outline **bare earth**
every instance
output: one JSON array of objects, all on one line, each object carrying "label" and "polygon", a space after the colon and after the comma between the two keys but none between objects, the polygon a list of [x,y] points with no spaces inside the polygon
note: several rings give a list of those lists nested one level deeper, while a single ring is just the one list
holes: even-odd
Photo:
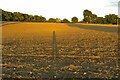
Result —
[{"label": "bare earth", "polygon": [[[120,69],[118,66],[118,54],[118,36],[117,27],[115,26],[88,25],[80,24],[76,24],[68,23],[70,24],[56,23],[19,23],[15,24],[11,24],[2,26],[2,32],[3,30],[2,38],[3,44],[2,42],[3,47],[2,60],[3,63],[1,65],[3,68],[2,78],[7,78],[50,78],[54,77],[59,78],[84,78],[88,77],[89,78],[118,78],[119,74],[118,72]],[[52,36],[54,30],[56,34],[57,51],[59,52],[55,55],[55,59],[53,61],[52,46]]]}]

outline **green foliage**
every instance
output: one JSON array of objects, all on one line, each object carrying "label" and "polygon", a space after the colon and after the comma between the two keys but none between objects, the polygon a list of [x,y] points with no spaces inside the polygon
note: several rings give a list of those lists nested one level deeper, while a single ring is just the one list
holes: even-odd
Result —
[{"label": "green foliage", "polygon": [[117,21],[118,24],[120,24],[120,17]]},{"label": "green foliage", "polygon": [[56,17],[56,22],[59,23],[61,22],[61,19],[57,18]]},{"label": "green foliage", "polygon": [[90,23],[97,23],[97,15],[95,14],[91,14],[90,19]]},{"label": "green foliage", "polygon": [[63,19],[62,22],[63,23],[69,23],[71,22],[67,19]]},{"label": "green foliage", "polygon": [[[14,21],[29,22],[46,22],[47,21],[45,17],[36,15],[33,16],[33,15],[24,14],[19,12],[14,12],[14,13],[2,10],[1,8],[0,10],[0,21]],[[97,24],[118,24],[119,23],[120,25],[120,18],[118,18],[118,15],[113,14],[105,15],[105,18],[101,17],[99,17],[95,14],[92,14],[92,12],[88,10],[84,10],[83,13],[84,18],[83,21],[80,22],[90,23]],[[66,19],[61,20],[58,18],[49,18],[48,22],[61,23],[61,22],[64,23],[69,23],[70,21]],[[77,23],[78,22],[78,18],[77,17],[74,17],[70,20],[74,23]]]},{"label": "green foliage", "polygon": [[102,17],[97,17],[96,23],[101,24],[102,24],[106,23],[104,18]]},{"label": "green foliage", "polygon": [[86,17],[90,17],[92,14],[92,12],[86,9],[86,10],[83,11],[84,19]]},{"label": "green foliage", "polygon": [[74,17],[70,20],[74,23],[77,23],[78,22],[78,18],[76,17]]},{"label": "green foliage", "polygon": [[117,22],[118,16],[114,14],[108,14],[110,15],[106,15],[105,17],[107,21],[108,24],[111,24],[109,23],[113,24],[117,24]]},{"label": "green foliage", "polygon": [[49,17],[48,22],[60,23],[62,21],[58,18],[50,18]]},{"label": "green foliage", "polygon": [[91,20],[92,12],[88,10],[84,10],[83,13],[84,19],[83,20],[88,23],[91,23]]},{"label": "green foliage", "polygon": [[24,21],[27,22],[31,22],[33,17],[32,15],[24,14],[23,13],[24,19]]},{"label": "green foliage", "polygon": [[7,12],[7,13],[4,11],[2,11],[2,19],[5,21],[11,21],[13,16],[14,15],[10,12]]},{"label": "green foliage", "polygon": [[[23,21],[24,19],[24,18],[23,14],[18,12],[14,12],[13,15],[14,18],[12,19],[15,21]],[[11,12],[11,14],[12,14],[12,13]]]},{"label": "green foliage", "polygon": [[49,18],[48,22],[56,22],[56,19],[54,18]]},{"label": "green foliage", "polygon": [[97,17],[97,15],[96,14],[92,14],[92,12],[88,10],[84,10],[83,12],[83,16],[84,16],[83,22],[89,23],[100,24],[117,24],[118,16],[114,14],[110,14],[105,16],[105,18],[101,17]]},{"label": "green foliage", "polygon": [[16,21],[29,22],[46,22],[46,18],[41,16],[35,15],[35,16],[21,13],[19,12],[13,12],[15,13],[4,11],[2,9],[2,21]]}]

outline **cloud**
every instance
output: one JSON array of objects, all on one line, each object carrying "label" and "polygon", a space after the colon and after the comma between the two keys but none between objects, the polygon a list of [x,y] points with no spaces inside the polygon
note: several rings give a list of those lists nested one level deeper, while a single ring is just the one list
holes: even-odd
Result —
[{"label": "cloud", "polygon": [[110,0],[109,4],[106,6],[111,7],[118,7],[119,0],[114,0],[112,1]]}]

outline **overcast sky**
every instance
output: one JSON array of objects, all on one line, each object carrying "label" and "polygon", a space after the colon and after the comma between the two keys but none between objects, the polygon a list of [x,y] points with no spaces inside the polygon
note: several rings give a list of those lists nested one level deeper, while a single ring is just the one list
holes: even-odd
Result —
[{"label": "overcast sky", "polygon": [[99,16],[103,17],[107,14],[113,13],[114,14],[118,14],[118,1],[120,0],[0,0],[0,8],[4,10],[14,12],[18,12],[30,14],[35,15],[41,15],[47,18],[47,19],[51,17],[56,18],[56,17],[61,19],[66,18],[70,20],[71,20],[71,18],[75,16],[79,18],[79,20],[82,20],[83,18],[83,12],[86,8],[87,9],[91,11],[93,12],[91,13],[97,14]]}]

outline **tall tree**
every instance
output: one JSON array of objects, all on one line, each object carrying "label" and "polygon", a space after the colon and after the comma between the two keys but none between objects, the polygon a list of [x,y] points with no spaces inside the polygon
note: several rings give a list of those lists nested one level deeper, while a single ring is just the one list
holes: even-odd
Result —
[{"label": "tall tree", "polygon": [[88,22],[86,23],[91,23],[91,20],[92,12],[86,9],[86,10],[83,11],[83,15],[84,17],[83,21]]}]

